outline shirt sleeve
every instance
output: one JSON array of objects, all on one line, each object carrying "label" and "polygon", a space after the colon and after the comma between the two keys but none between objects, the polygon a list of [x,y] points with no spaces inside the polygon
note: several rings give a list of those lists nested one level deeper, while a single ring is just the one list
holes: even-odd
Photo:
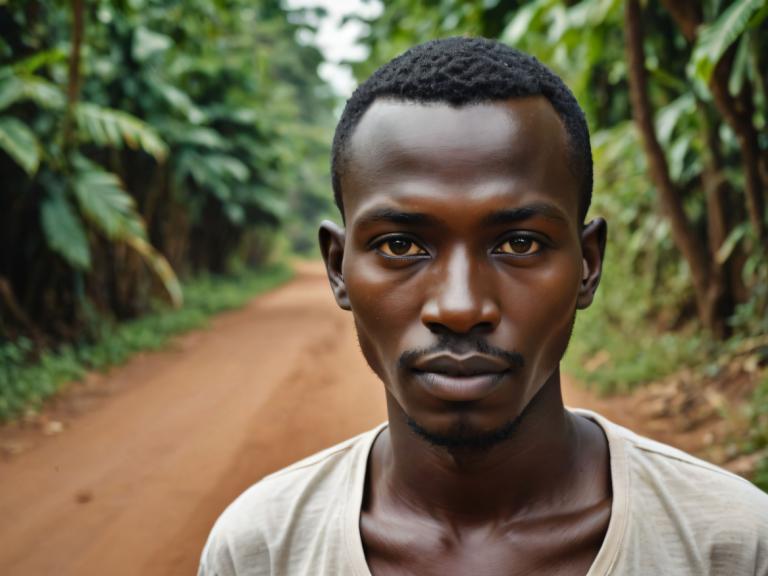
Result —
[{"label": "shirt sleeve", "polygon": [[265,542],[251,518],[247,517],[230,508],[218,519],[209,536],[202,553],[198,570],[198,576],[271,576],[272,572],[269,552]]}]

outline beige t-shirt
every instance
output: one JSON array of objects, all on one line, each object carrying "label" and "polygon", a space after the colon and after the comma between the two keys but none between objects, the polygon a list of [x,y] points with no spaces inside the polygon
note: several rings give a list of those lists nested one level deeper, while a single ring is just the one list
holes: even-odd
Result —
[{"label": "beige t-shirt", "polygon": [[[635,434],[591,412],[574,410],[599,424],[608,438],[613,496],[611,515],[606,536],[587,576],[618,575],[730,576],[749,575],[768,576],[768,496],[742,478],[680,451]],[[368,454],[384,425],[310,457],[262,479],[231,504],[215,524],[202,555],[198,576],[310,576],[370,575],[364,555],[359,526]]]}]

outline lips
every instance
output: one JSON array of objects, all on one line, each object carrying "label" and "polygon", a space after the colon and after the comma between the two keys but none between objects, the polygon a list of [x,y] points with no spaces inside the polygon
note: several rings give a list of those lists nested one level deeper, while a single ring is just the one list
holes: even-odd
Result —
[{"label": "lips", "polygon": [[460,356],[444,352],[419,357],[413,364],[413,369],[420,372],[428,372],[442,374],[455,377],[463,377],[487,374],[497,374],[511,369],[510,364],[500,358],[488,355],[475,353]]},{"label": "lips", "polygon": [[463,355],[456,355],[444,352],[421,356],[413,362],[411,368],[417,379],[431,395],[446,401],[461,402],[480,400],[494,391],[505,375],[511,371],[513,366],[502,358],[478,353]]}]

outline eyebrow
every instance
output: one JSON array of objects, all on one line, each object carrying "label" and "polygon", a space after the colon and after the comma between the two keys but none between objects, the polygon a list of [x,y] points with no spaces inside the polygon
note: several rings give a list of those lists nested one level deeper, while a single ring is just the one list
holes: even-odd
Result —
[{"label": "eyebrow", "polygon": [[438,219],[431,215],[426,213],[416,212],[405,212],[390,208],[378,208],[362,214],[357,222],[359,226],[371,225],[377,223],[384,222],[408,226],[424,226],[437,223]]},{"label": "eyebrow", "polygon": [[544,203],[534,203],[520,207],[497,211],[485,217],[482,221],[483,225],[490,226],[506,225],[523,221],[538,216],[551,220],[566,221],[568,220],[561,210],[552,204]]}]

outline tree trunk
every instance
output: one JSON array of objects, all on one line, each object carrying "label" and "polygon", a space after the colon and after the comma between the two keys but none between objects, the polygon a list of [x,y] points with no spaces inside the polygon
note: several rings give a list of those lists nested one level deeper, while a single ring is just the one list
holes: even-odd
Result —
[{"label": "tree trunk", "polygon": [[634,120],[640,132],[652,179],[658,191],[661,204],[666,217],[670,223],[673,239],[686,261],[691,273],[699,317],[703,325],[718,337],[724,337],[726,325],[724,316],[719,312],[721,295],[711,281],[710,274],[712,267],[702,240],[697,237],[685,214],[680,191],[671,178],[666,157],[655,133],[652,108],[648,92],[640,5],[638,0],[627,0],[625,11],[626,47],[628,66],[630,95]]},{"label": "tree trunk", "polygon": [[671,0],[662,0],[662,4],[671,15],[680,29],[684,36],[690,43],[694,43],[697,33],[697,29],[702,20],[701,9],[700,3],[695,1]]},{"label": "tree trunk", "polygon": [[716,65],[710,83],[710,87],[717,107],[736,135],[739,144],[745,180],[745,191],[750,222],[759,243],[765,244],[767,239],[765,224],[765,188],[760,168],[761,158],[757,131],[752,121],[754,107],[751,96],[751,85],[747,80],[737,98],[730,95],[728,85],[736,46],[734,45]]},{"label": "tree trunk", "polygon": [[81,51],[84,29],[84,11],[83,0],[71,0],[73,19],[73,28],[68,70],[67,101],[63,130],[63,146],[66,153],[74,146],[74,122],[75,108],[79,97],[81,76],[80,71]]},{"label": "tree trunk", "polygon": [[[740,255],[740,248],[736,247],[733,254],[725,262],[719,262],[716,255],[720,248],[724,243],[732,227],[732,223],[729,218],[727,200],[730,190],[729,184],[723,172],[723,165],[717,132],[718,123],[712,118],[713,114],[704,102],[698,102],[698,110],[703,123],[703,139],[705,143],[705,149],[703,161],[702,182],[706,198],[707,234],[711,267],[710,276],[709,297],[713,299],[717,314],[723,318],[727,318],[733,314],[736,302],[736,294],[744,290],[740,269],[734,270],[734,256]],[[724,337],[729,331],[723,323]]]},{"label": "tree trunk", "polygon": [[[765,224],[765,195],[768,188],[768,162],[759,147],[758,131],[753,123],[754,105],[752,101],[750,83],[746,81],[741,93],[736,98],[730,94],[728,86],[737,45],[735,42],[716,65],[710,82],[710,87],[717,109],[735,133],[739,144],[745,180],[746,205],[751,225],[759,242],[765,245],[768,241]],[[702,23],[701,9],[699,3],[688,0],[661,0],[688,41],[692,43],[696,40],[698,28]]]}]

